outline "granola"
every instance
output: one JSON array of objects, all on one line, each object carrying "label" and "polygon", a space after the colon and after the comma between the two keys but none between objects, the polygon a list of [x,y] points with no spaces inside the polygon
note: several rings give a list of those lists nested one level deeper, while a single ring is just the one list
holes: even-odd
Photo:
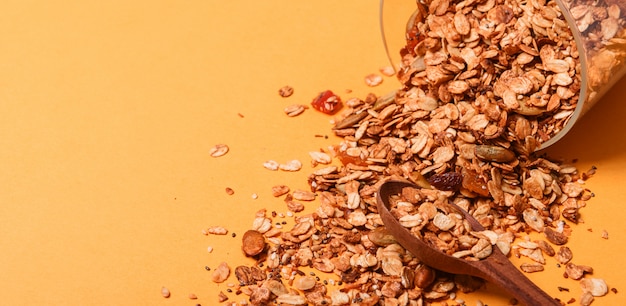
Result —
[{"label": "granola", "polygon": [[[506,255],[529,259],[519,268],[528,274],[543,271],[548,255],[565,266],[564,277],[579,281],[585,293],[580,303],[587,304],[608,291],[603,280],[583,277],[594,272],[591,267],[572,263],[573,254],[567,245],[572,226],[579,222],[579,211],[592,196],[583,184],[596,171],[581,172],[574,166],[535,153],[536,149],[564,128],[577,106],[583,85],[581,60],[573,33],[556,1],[431,0],[418,3],[418,15],[410,31],[398,77],[404,87],[388,96],[346,99],[344,112],[332,130],[342,141],[328,149],[310,152],[313,170],[308,179],[311,191],[293,190],[283,185],[273,186],[272,193],[276,198],[282,196],[294,224],[276,222],[277,214],[259,210],[252,223],[255,237],[254,252],[243,251],[258,261],[254,266],[234,269],[241,292],[249,297],[249,305],[263,305],[274,302],[291,305],[421,305],[445,298],[454,299],[457,291],[472,292],[483,286],[482,280],[467,276],[443,273],[426,266],[402,247],[386,229],[376,209],[376,189],[387,179],[411,180],[421,188],[404,190],[395,200],[392,212],[402,225],[448,254],[469,260],[480,260],[490,256],[495,246]],[[595,50],[594,67],[611,67],[622,55],[613,47],[622,43],[621,7],[607,2],[599,10],[582,1],[567,4],[579,24],[576,31],[591,33],[604,44],[589,40],[584,51]],[[314,98],[313,109],[332,114],[341,104],[341,99],[329,90]],[[446,203],[454,203],[472,215],[486,230],[472,232],[459,213],[446,209]],[[270,170],[299,171],[303,165],[298,160],[283,164],[270,160],[263,165]],[[317,204],[313,213],[304,213],[304,202]],[[543,240],[531,240],[526,233],[533,233]],[[590,70],[599,80],[606,76]],[[313,269],[307,276],[303,269]]]}]

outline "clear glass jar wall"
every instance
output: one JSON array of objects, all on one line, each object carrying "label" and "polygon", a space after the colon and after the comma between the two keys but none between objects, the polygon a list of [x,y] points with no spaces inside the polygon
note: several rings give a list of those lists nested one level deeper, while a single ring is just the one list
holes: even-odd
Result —
[{"label": "clear glass jar wall", "polygon": [[[381,23],[383,38],[391,61],[397,69],[399,79],[404,85],[421,86],[443,101],[475,97],[485,93],[505,109],[532,118],[540,130],[537,149],[546,148],[561,139],[584,113],[588,111],[626,72],[626,34],[625,27],[626,0],[536,0],[520,1],[498,0],[467,0],[463,1],[445,0],[420,1],[404,0],[381,0]],[[456,81],[465,81],[469,88],[465,89],[465,84]]]}]

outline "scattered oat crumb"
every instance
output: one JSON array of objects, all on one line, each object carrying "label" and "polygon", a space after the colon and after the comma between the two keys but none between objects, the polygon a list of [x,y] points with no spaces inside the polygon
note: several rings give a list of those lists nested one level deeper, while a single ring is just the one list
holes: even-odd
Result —
[{"label": "scattered oat crumb", "polygon": [[254,193],[251,195],[252,199],[257,199],[258,197],[259,196],[255,193]]},{"label": "scattered oat crumb", "polygon": [[218,144],[214,146],[213,146],[209,151],[210,156],[215,157],[220,157],[224,155],[229,152],[229,147],[225,144]]},{"label": "scattered oat crumb", "polygon": [[208,234],[221,235],[226,235],[228,232],[229,231],[225,228],[221,226],[212,226],[206,229],[206,230]]},{"label": "scattered oat crumb", "polygon": [[379,71],[384,75],[387,76],[391,76],[395,75],[395,71],[393,67],[390,65],[386,66],[380,67]]},{"label": "scattered oat crumb", "polygon": [[269,160],[263,163],[263,167],[269,170],[273,171],[277,171],[279,168],[280,164],[277,162],[273,160]]},{"label": "scattered oat crumb", "polygon": [[232,188],[228,187],[227,188],[226,186],[225,191],[228,195],[232,195],[234,194],[234,190]]},{"label": "scattered oat crumb", "polygon": [[609,235],[607,230],[603,230],[601,236],[603,239],[608,239],[609,237]]},{"label": "scattered oat crumb", "polygon": [[195,294],[191,293],[188,295],[188,298],[193,300],[197,299],[197,296]]},{"label": "scattered oat crumb", "polygon": [[161,295],[165,298],[169,298],[171,294],[170,293],[169,289],[165,287],[162,287],[161,290]]},{"label": "scattered oat crumb", "polygon": [[284,164],[280,164],[278,167],[280,170],[292,172],[299,171],[302,167],[302,163],[298,160],[292,160]]},{"label": "scattered oat crumb", "polygon": [[290,188],[288,186],[284,185],[276,185],[272,187],[272,195],[275,197],[279,197],[283,195],[288,193],[290,190]]},{"label": "scattered oat crumb", "polygon": [[213,251],[213,247],[212,246],[208,246],[207,249],[208,253],[212,253]]},{"label": "scattered oat crumb", "polygon": [[381,75],[375,74],[370,74],[365,77],[365,82],[367,86],[373,87],[377,86],[381,84],[383,80]]},{"label": "scattered oat crumb", "polygon": [[240,113],[237,113],[237,114],[240,118],[244,118],[244,115]]}]

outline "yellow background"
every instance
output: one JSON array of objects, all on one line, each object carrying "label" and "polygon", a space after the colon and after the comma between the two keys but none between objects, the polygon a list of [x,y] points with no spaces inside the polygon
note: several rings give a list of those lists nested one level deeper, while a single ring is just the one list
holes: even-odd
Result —
[{"label": "yellow background", "polygon": [[[0,303],[4,305],[217,305],[217,293],[227,286],[213,284],[204,266],[214,267],[226,258],[232,266],[251,263],[240,252],[240,235],[250,227],[254,212],[262,208],[285,213],[285,203],[271,197],[270,186],[287,183],[292,189],[307,188],[306,177],[311,170],[308,153],[338,142],[314,135],[331,135],[329,117],[310,110],[292,119],[283,114],[283,107],[297,103],[308,104],[319,91],[332,89],[344,98],[365,96],[370,91],[381,95],[397,87],[395,80],[387,77],[381,87],[365,87],[362,77],[387,64],[378,29],[378,0],[262,1],[188,1],[168,0],[134,1],[50,1],[12,0],[0,3]],[[570,243],[575,263],[593,266],[596,277],[604,278],[611,287],[626,291],[623,269],[626,150],[626,102],[626,80],[622,80],[549,154],[570,160],[576,158],[582,171],[597,165],[599,173],[586,185],[597,195],[582,212],[585,223],[575,227]],[[529,275],[541,286],[560,299],[579,298],[578,283],[564,279],[551,258],[546,272]],[[297,158],[306,164],[298,173],[270,172],[260,165],[269,158],[281,162]],[[472,306],[478,298],[492,305],[504,305],[509,298],[490,288],[463,298]],[[212,225],[222,225],[239,236],[203,236],[201,230]],[[231,152],[220,158],[210,158],[207,151],[217,143],[229,144]],[[616,305],[624,303],[624,292],[598,299],[594,305]],[[295,87],[294,96],[284,99],[276,93],[285,84]],[[168,300],[160,296],[162,285],[173,292]],[[556,286],[569,287],[571,292],[558,292]],[[236,193],[229,197],[223,189],[231,187]],[[200,298],[194,302],[186,297],[191,292]],[[609,234],[609,240],[599,238],[605,228]],[[228,294],[231,300],[239,301],[245,297]]]}]

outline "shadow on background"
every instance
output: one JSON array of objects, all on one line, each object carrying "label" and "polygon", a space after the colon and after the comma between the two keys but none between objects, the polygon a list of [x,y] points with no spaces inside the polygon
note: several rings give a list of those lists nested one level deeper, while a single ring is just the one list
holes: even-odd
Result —
[{"label": "shadow on background", "polygon": [[602,160],[617,158],[626,154],[626,78],[623,78],[615,84],[612,89],[593,106],[591,110],[578,121],[567,135],[558,142],[545,150],[550,157],[558,158],[562,158],[566,160],[578,159],[593,163]]}]

